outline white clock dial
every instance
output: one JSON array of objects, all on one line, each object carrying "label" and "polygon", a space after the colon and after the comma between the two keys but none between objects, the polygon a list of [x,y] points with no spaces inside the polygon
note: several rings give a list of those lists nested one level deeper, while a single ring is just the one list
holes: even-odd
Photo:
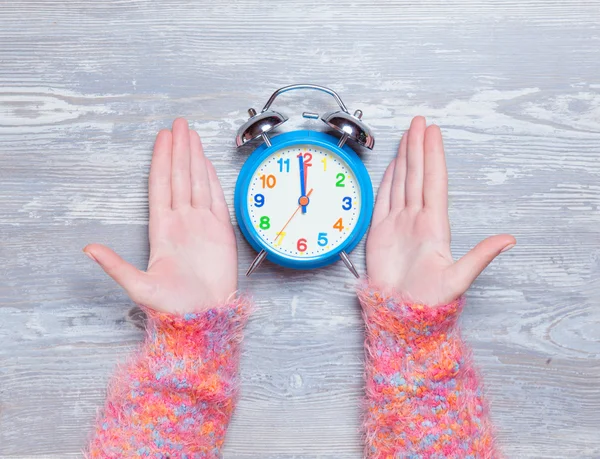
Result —
[{"label": "white clock dial", "polygon": [[[361,192],[357,178],[344,160],[328,149],[307,144],[280,149],[265,159],[256,169],[251,178],[247,196],[250,221],[259,236],[268,247],[284,256],[292,258],[304,258],[319,257],[339,247],[350,235],[357,224],[361,208]],[[305,192],[304,199],[301,190],[303,177],[300,171],[300,159],[298,155],[302,156],[305,173]],[[301,203],[306,203],[306,197],[308,201],[304,209]]]}]

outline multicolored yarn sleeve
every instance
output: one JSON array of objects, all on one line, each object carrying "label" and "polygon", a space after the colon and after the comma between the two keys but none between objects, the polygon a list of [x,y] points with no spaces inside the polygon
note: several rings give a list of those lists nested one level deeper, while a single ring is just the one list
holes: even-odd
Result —
[{"label": "multicolored yarn sleeve", "polygon": [[148,318],[148,335],[141,348],[126,365],[120,367],[111,383],[104,411],[98,422],[86,455],[87,459],[130,458],[146,457],[168,459],[196,459],[219,458],[228,424],[234,409],[238,383],[239,349],[250,308],[246,299],[238,299],[233,302],[198,313],[190,313],[181,316],[161,313],[145,308]]},{"label": "multicolored yarn sleeve", "polygon": [[461,338],[456,321],[463,307],[464,299],[433,307],[405,301],[398,295],[386,295],[372,285],[364,285],[358,291],[366,326],[365,350],[366,356],[366,400],[364,424],[365,437],[365,457],[375,459],[500,458],[495,446],[492,427],[478,377],[472,363],[470,352]]}]

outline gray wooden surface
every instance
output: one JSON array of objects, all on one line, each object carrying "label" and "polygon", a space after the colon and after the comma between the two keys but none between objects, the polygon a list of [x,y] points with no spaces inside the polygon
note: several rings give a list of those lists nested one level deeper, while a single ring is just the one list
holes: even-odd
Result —
[{"label": "gray wooden surface", "polygon": [[[442,126],[449,158],[453,247],[457,257],[487,234],[511,231],[520,244],[502,256],[473,285],[461,324],[485,378],[500,443],[510,458],[600,458],[600,1],[555,0],[426,2],[376,1],[370,3],[307,1],[293,2],[156,0],[0,1],[0,458],[79,458],[112,370],[142,338],[139,314],[121,290],[80,251],[87,242],[105,242],[141,268],[147,260],[147,177],[154,134],[179,115],[188,117],[201,135],[231,200],[235,178],[248,152],[235,152],[232,139],[249,106],[261,106],[273,90],[288,83],[313,82],[338,89],[351,109],[361,108],[377,134],[376,152],[363,155],[376,187],[411,116],[421,113]],[[350,274],[340,263],[314,272],[295,273],[268,265],[240,286],[253,292],[258,308],[247,330],[243,368],[243,394],[227,439],[226,458],[361,458],[359,408],[362,381],[362,329]],[[334,107],[325,97],[289,94],[276,105],[288,115]],[[240,237],[239,265],[244,270],[255,254]],[[364,271],[363,243],[352,256]]]}]

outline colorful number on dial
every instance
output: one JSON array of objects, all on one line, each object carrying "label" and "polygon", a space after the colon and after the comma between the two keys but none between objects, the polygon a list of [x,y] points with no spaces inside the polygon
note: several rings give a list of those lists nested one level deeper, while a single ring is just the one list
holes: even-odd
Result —
[{"label": "colorful number on dial", "polygon": [[322,247],[326,246],[328,243],[327,233],[321,232],[318,236],[318,245]]},{"label": "colorful number on dial", "polygon": [[264,230],[268,229],[271,227],[270,222],[270,218],[267,216],[263,216],[260,218],[260,222],[259,227]]},{"label": "colorful number on dial", "polygon": [[301,153],[296,156],[298,157],[302,157],[303,155],[303,164],[305,167],[309,167],[312,166],[312,163],[311,163],[313,156],[311,153],[305,152],[306,153]]},{"label": "colorful number on dial", "polygon": [[254,196],[254,205],[257,207],[261,207],[264,205],[265,201],[264,195],[259,193]]},{"label": "colorful number on dial", "polygon": [[300,238],[297,242],[297,248],[299,252],[305,252],[307,249],[307,240],[304,238]]},{"label": "colorful number on dial", "polygon": [[342,205],[342,209],[345,210],[350,210],[352,207],[352,198],[350,197],[344,197],[342,200],[343,204]]},{"label": "colorful number on dial", "polygon": [[285,166],[285,172],[290,172],[290,160],[289,158],[284,160],[285,159],[281,158],[276,162],[279,164],[279,172],[283,172],[284,170],[284,164]]},{"label": "colorful number on dial", "polygon": [[334,229],[338,229],[340,232],[343,231],[344,228],[342,218],[339,218],[333,226]]},{"label": "colorful number on dial", "polygon": [[281,246],[284,236],[285,238],[286,232],[278,232],[276,236],[276,242],[275,246]]},{"label": "colorful number on dial", "polygon": [[276,184],[276,177],[272,174],[267,176],[263,175],[261,176],[262,186],[264,188],[268,187],[269,188],[274,188]]}]

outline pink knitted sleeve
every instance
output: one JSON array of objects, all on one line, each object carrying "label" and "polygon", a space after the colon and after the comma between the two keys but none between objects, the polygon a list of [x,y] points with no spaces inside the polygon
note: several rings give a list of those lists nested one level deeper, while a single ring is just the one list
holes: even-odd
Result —
[{"label": "pink knitted sleeve", "polygon": [[385,295],[370,284],[358,290],[366,325],[366,404],[364,426],[366,438],[365,457],[375,459],[416,458],[495,458],[500,456],[494,445],[492,429],[479,381],[468,350],[461,338],[456,322],[464,303],[463,299],[435,307],[403,301],[401,297]]},{"label": "pink knitted sleeve", "polygon": [[198,313],[186,314],[181,316],[159,313],[145,308],[148,318],[148,335],[140,350],[127,363],[118,370],[109,387],[109,392],[103,413],[98,422],[86,456],[91,459],[146,457],[165,458],[219,458],[229,420],[233,412],[238,384],[239,351],[243,328],[249,313],[249,303],[244,299],[239,299],[229,304]]}]

